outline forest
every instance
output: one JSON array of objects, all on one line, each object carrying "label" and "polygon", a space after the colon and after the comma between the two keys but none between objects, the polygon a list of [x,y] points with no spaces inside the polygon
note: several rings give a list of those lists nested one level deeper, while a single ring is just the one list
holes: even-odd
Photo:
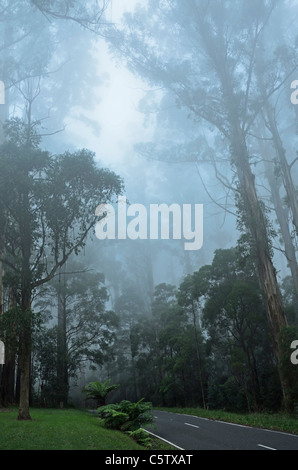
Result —
[{"label": "forest", "polygon": [[[298,33],[298,2],[281,0],[62,0],[0,0],[0,341],[4,352],[0,367],[0,407],[18,406],[18,420],[31,420],[30,407],[89,406],[81,390],[92,380],[120,385],[108,396],[112,402],[145,400],[158,407],[193,406],[237,412],[284,411],[294,414],[298,409],[298,146]],[[168,207],[168,236],[164,236],[164,220],[159,219],[153,235],[141,212],[149,214],[151,207]],[[173,208],[179,209],[189,236],[177,231]],[[113,237],[108,237],[101,224],[107,224],[113,208]],[[204,208],[197,220],[190,210]],[[118,201],[128,203],[126,217]],[[193,240],[193,248],[185,249],[187,241]]]}]

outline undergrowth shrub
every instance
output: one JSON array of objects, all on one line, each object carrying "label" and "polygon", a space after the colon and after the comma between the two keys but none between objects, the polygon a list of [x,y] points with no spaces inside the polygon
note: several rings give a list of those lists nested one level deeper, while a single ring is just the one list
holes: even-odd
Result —
[{"label": "undergrowth shrub", "polygon": [[127,431],[128,435],[133,439],[139,444],[145,447],[149,447],[148,448],[152,447],[152,440],[150,436],[145,430],[141,429],[138,429],[134,431]]},{"label": "undergrowth shrub", "polygon": [[124,400],[117,404],[111,404],[97,408],[97,415],[104,421],[105,428],[118,429],[122,431],[136,431],[141,427],[148,424],[152,424],[153,420],[153,416],[151,411],[152,405],[150,402],[144,402],[144,398],[135,403],[125,400]]}]

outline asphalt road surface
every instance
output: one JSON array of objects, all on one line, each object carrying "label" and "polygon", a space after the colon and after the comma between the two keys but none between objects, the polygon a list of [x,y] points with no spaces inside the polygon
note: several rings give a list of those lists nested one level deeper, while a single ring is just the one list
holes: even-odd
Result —
[{"label": "asphalt road surface", "polygon": [[298,437],[291,434],[243,426],[186,415],[157,411],[153,411],[155,427],[147,428],[148,431],[174,445],[181,450],[298,450]]}]

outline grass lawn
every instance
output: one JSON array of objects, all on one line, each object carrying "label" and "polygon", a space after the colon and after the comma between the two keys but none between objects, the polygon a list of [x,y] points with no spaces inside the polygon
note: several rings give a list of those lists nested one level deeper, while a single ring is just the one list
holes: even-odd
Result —
[{"label": "grass lawn", "polygon": [[[14,408],[7,410],[0,410],[0,450],[144,450],[145,448],[139,445],[126,434],[121,432],[105,429],[98,418],[86,411],[71,409],[36,409],[32,408],[30,411],[32,421],[17,421],[18,410]],[[160,444],[156,443],[157,449]]]},{"label": "grass lawn", "polygon": [[205,410],[201,408],[156,408],[157,410],[192,415],[200,417],[218,420],[250,426],[291,433],[298,435],[298,419],[293,416],[290,416],[284,413],[278,413],[272,414],[260,413],[242,414],[234,413],[218,410]]},{"label": "grass lawn", "polygon": [[[146,448],[140,445],[124,433],[104,428],[100,420],[87,411],[72,409],[39,409],[31,408],[30,412],[32,421],[17,421],[18,408],[10,409],[0,409],[0,450],[114,450],[146,450]],[[298,419],[281,413],[273,414],[254,413],[250,414],[239,414],[222,411],[206,410],[199,408],[155,408],[160,410],[191,415],[269,429],[298,434]],[[174,449],[158,440],[153,440],[152,450],[169,450]]]}]

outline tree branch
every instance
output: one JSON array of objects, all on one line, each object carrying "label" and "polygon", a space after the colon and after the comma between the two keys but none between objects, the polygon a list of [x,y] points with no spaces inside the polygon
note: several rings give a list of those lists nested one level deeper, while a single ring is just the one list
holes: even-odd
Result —
[{"label": "tree branch", "polygon": [[297,161],[298,161],[298,157],[297,157],[291,162],[293,163],[289,164],[289,165],[290,170]]}]

